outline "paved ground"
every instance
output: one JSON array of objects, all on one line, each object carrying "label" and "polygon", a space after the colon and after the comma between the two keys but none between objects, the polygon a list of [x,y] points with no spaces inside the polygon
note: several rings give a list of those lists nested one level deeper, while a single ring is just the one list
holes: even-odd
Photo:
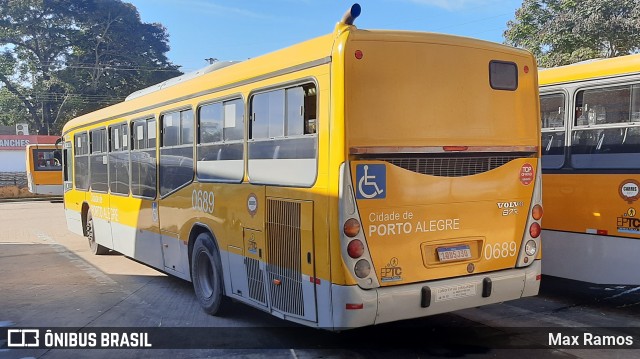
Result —
[{"label": "paved ground", "polygon": [[[338,357],[434,357],[565,358],[640,358],[640,350],[553,348],[548,347],[548,333],[566,333],[590,332],[597,335],[632,336],[636,348],[640,348],[640,287],[622,286],[600,286],[548,277],[543,278],[541,293],[535,297],[425,318],[335,334],[289,324],[270,315],[237,303],[231,303],[225,317],[206,316],[196,303],[190,283],[168,276],[120,255],[92,256],[85,239],[67,232],[62,203],[36,202],[0,203],[0,327],[63,327],[81,331],[102,327],[160,328],[168,327],[194,328],[211,339],[213,349],[77,350],[0,349],[0,358],[38,358],[183,357],[187,358],[222,357],[288,357],[295,358]],[[181,335],[179,329],[171,335]]]}]

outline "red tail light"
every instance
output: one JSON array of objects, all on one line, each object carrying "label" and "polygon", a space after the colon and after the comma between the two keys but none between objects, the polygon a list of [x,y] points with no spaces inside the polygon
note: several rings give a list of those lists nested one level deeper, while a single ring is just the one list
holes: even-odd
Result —
[{"label": "red tail light", "polygon": [[533,238],[535,238],[539,237],[541,233],[541,228],[539,223],[535,222],[533,223],[532,223],[529,229],[530,236]]},{"label": "red tail light", "polygon": [[363,242],[357,239],[355,239],[348,243],[347,252],[350,257],[355,259],[360,257],[363,255],[364,251],[364,247]]}]

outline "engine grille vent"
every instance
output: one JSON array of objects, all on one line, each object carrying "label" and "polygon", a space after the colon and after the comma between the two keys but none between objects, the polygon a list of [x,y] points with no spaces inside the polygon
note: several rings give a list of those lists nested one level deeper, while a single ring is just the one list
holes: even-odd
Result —
[{"label": "engine grille vent", "polygon": [[267,199],[267,236],[268,258],[267,268],[268,278],[271,283],[278,282],[280,285],[270,285],[271,302],[273,307],[284,312],[304,316],[304,310],[301,268],[301,208],[300,203],[271,199]]},{"label": "engine grille vent", "polygon": [[442,177],[456,177],[469,176],[489,171],[499,167],[513,160],[529,156],[517,155],[498,155],[484,156],[462,157],[389,157],[375,158],[376,160],[385,161],[397,166],[417,173]]},{"label": "engine grille vent", "polygon": [[249,290],[249,297],[261,303],[266,304],[266,295],[264,283],[263,274],[259,267],[259,263],[258,260],[251,258],[246,258],[244,260],[247,273],[248,282]]}]

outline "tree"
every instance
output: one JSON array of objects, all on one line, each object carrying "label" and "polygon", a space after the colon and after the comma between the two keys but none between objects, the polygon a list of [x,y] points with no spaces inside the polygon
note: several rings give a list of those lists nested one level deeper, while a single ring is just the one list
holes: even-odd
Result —
[{"label": "tree", "polygon": [[522,47],[532,52],[537,57],[539,66],[548,67],[563,65],[599,57],[613,57],[638,52],[640,48],[640,2],[636,0],[524,0],[522,6],[516,12],[515,20],[507,22],[507,29],[504,33],[505,43],[514,46]]},{"label": "tree", "polygon": [[[86,25],[78,38],[69,62],[70,66],[65,73],[65,78],[78,80],[79,88],[83,94],[98,100],[111,101],[115,98],[122,99],[132,92],[181,74],[174,65],[170,64],[164,54],[169,51],[167,30],[160,24],[148,24],[142,23],[136,8],[130,4],[117,1],[103,1],[97,0],[84,8],[83,18]],[[104,105],[87,102],[83,112],[88,112]]]},{"label": "tree", "polygon": [[13,105],[13,112],[28,117],[23,119],[42,134],[60,128],[70,118],[122,100],[129,93],[181,74],[175,65],[169,62],[165,54],[169,50],[166,29],[160,25],[142,23],[136,8],[132,5],[118,0],[0,0],[0,83],[5,94],[10,93],[20,106]]}]

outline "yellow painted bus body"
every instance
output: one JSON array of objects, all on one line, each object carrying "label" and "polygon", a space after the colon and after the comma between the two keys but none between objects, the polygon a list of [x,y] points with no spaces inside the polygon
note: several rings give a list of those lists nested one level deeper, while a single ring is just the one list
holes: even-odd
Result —
[{"label": "yellow painted bus body", "polygon": [[47,195],[63,195],[62,182],[62,160],[59,155],[55,155],[55,151],[61,151],[55,144],[31,144],[26,146],[25,152],[27,179],[28,188],[31,193]]},{"label": "yellow painted bus body", "polygon": [[[639,162],[634,159],[640,150],[640,61],[640,55],[630,55],[617,58],[596,60],[539,71],[543,126],[543,172],[545,216],[543,223],[544,232],[545,260],[544,273],[561,277],[602,284],[639,284],[637,260],[633,254],[637,252],[640,236],[640,217],[636,212],[638,205],[637,187]],[[589,113],[585,122],[579,122],[584,106]]]},{"label": "yellow painted bus body", "polygon": [[[317,88],[316,173],[311,186],[282,186],[253,183],[247,151],[251,144],[249,122],[254,120],[245,115],[243,173],[240,183],[213,183],[194,180],[163,197],[145,198],[71,189],[65,193],[65,206],[70,229],[84,235],[89,212],[95,222],[96,240],[102,245],[191,281],[190,254],[194,238],[203,231],[211,232],[221,253],[225,295],[304,325],[335,329],[355,327],[434,314],[538,294],[540,267],[539,238],[530,237],[531,213],[540,196],[538,163],[540,136],[536,65],[530,53],[481,41],[435,34],[387,31],[366,31],[339,24],[334,33],[227,67],[72,120],[64,127],[64,139],[76,149],[76,135],[100,128],[152,117],[159,123],[165,113],[178,109],[196,109],[216,99],[242,98],[246,115],[251,113],[250,101],[261,91],[309,82]],[[401,157],[433,161],[455,161],[462,169],[469,160],[484,168],[443,175],[429,175],[393,164]],[[495,90],[490,87],[489,69],[491,61],[501,61],[517,68],[517,90]],[[362,228],[353,238],[362,241],[364,254],[353,259],[347,249],[351,239],[343,233],[345,220],[356,217]],[[438,252],[468,250],[469,259],[440,261]],[[375,181],[385,181],[384,196],[366,198]],[[353,269],[364,259],[372,269],[361,279]],[[533,255],[524,254],[524,242],[537,244]],[[357,175],[366,167],[372,171],[368,178]],[[281,273],[299,273],[301,278],[293,279]],[[272,272],[273,267],[284,267],[284,272]],[[287,284],[298,288],[287,293]]]}]

